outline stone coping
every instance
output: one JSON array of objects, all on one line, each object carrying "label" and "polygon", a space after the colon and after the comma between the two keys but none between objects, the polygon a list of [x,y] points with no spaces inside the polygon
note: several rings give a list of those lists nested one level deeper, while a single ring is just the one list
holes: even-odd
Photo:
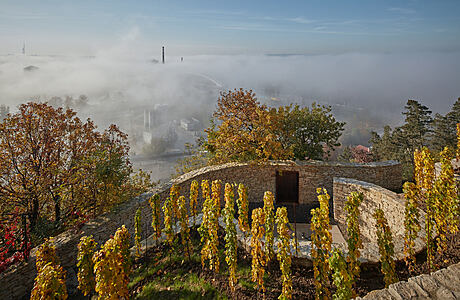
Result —
[{"label": "stone coping", "polygon": [[373,300],[380,299],[393,299],[397,300],[414,299],[421,299],[449,300],[460,299],[460,263],[458,263],[429,274],[424,274],[410,278],[406,281],[401,281],[390,285],[388,288],[379,290],[372,291],[362,298],[358,297],[357,299]]},{"label": "stone coping", "polygon": [[373,167],[377,167],[394,166],[400,164],[398,161],[392,160],[379,162],[361,163],[351,163],[335,161],[316,161],[318,160],[300,161],[285,160],[283,161],[271,161],[263,162],[259,164],[243,163],[237,163],[233,162],[224,164],[209,166],[204,167],[196,170],[191,171],[176,178],[172,180],[172,183],[176,183],[184,181],[196,176],[202,174],[212,171],[216,171],[218,170],[237,167],[249,166],[253,165],[261,167],[268,166],[308,166],[331,167]]}]

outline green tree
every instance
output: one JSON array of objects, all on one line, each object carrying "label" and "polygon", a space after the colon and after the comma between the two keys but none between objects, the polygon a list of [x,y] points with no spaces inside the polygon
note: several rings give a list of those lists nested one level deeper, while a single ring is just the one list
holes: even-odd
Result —
[{"label": "green tree", "polygon": [[451,149],[455,149],[457,141],[456,132],[456,125],[460,119],[460,97],[454,104],[450,112],[449,112],[444,116],[440,114],[436,114],[433,123],[433,136],[431,146],[436,152],[441,152],[446,145]]},{"label": "green tree", "polygon": [[318,160],[322,160],[330,155],[331,149],[340,145],[338,141],[345,123],[337,121],[331,112],[331,107],[319,105],[314,102],[311,107],[301,107],[298,105],[291,105],[279,108],[277,113],[280,118],[281,127],[278,134],[283,144],[284,149],[289,150],[292,148],[294,158],[300,160],[313,159]]}]

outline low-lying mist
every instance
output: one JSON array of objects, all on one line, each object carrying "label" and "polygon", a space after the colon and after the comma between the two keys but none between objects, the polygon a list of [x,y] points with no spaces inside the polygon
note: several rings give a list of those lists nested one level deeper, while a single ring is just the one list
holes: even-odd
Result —
[{"label": "low-lying mist", "polygon": [[[169,104],[166,118],[175,119],[195,117],[205,124],[214,109],[220,91],[236,88],[253,89],[261,101],[274,105],[288,104],[292,102],[308,105],[313,101],[333,105],[333,109],[339,119],[349,122],[351,128],[355,122],[367,122],[366,127],[379,128],[385,124],[395,125],[403,121],[401,113],[407,99],[417,99],[434,111],[442,113],[449,111],[456,98],[460,96],[460,53],[378,54],[307,55],[276,55],[194,56],[181,58],[168,56],[166,47],[166,64],[158,63],[159,57],[116,51],[100,52],[94,57],[42,56],[24,56],[18,55],[0,56],[0,104],[7,104],[14,112],[16,105],[38,96],[43,102],[54,96],[64,97],[68,95],[76,98],[82,94],[88,97],[88,106],[78,111],[84,117],[91,117],[101,126],[105,127],[110,123],[117,123],[125,130],[133,130],[133,122],[142,122],[144,108],[150,109],[160,104]],[[38,67],[25,70],[29,66]]]}]

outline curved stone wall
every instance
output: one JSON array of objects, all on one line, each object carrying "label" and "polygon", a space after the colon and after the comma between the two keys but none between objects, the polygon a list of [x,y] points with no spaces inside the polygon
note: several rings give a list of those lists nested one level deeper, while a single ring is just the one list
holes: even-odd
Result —
[{"label": "curved stone wall", "polygon": [[[398,194],[382,187],[366,182],[345,178],[334,178],[333,187],[334,198],[333,202],[334,218],[342,233],[346,237],[346,213],[344,210],[344,204],[348,195],[354,191],[363,193],[364,198],[359,208],[360,214],[359,219],[360,229],[363,240],[363,249],[361,252],[363,257],[370,261],[378,261],[379,257],[378,248],[376,244],[377,239],[375,225],[376,223],[373,215],[376,209],[380,208],[383,210],[389,226],[391,230],[395,247],[395,255],[397,259],[403,259],[404,236],[405,202],[403,194]],[[415,245],[416,253],[424,249],[424,243],[422,239],[424,236],[424,213],[420,210],[420,221],[422,229]]]}]

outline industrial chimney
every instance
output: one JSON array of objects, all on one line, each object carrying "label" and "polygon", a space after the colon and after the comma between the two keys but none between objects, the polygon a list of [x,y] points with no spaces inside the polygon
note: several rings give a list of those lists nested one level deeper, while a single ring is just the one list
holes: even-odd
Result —
[{"label": "industrial chimney", "polygon": [[162,46],[162,62],[164,65],[165,61],[164,50],[164,46]]}]

